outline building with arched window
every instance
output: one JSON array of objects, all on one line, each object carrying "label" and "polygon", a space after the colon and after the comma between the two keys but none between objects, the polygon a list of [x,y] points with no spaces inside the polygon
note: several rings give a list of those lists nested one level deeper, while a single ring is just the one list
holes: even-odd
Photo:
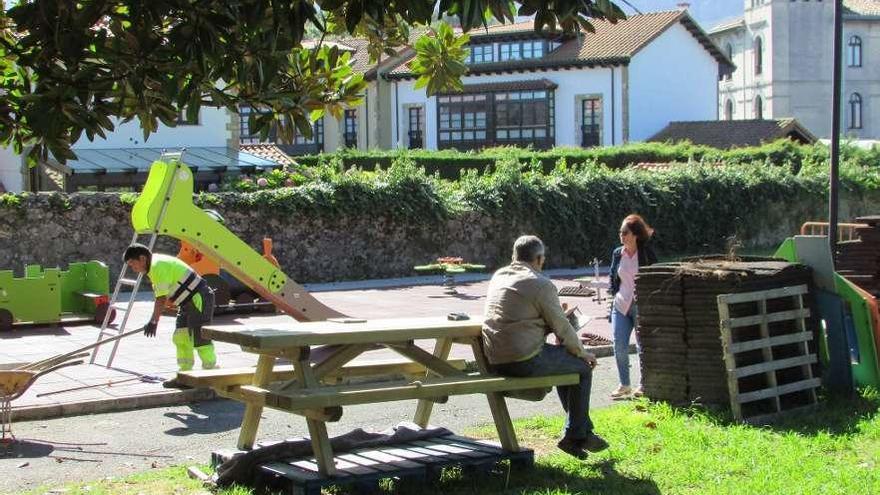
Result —
[{"label": "building with arched window", "polygon": [[[743,15],[726,21],[709,30],[708,35],[725,53],[737,69],[719,79],[718,113],[721,119],[776,119],[795,118],[819,138],[829,138],[831,134],[832,61],[833,11],[835,2],[828,0],[743,0]],[[880,139],[880,112],[872,112],[876,81],[880,81],[880,49],[876,40],[880,39],[880,0],[843,0],[843,76],[845,92],[842,96],[842,128],[852,137],[859,139]]]}]

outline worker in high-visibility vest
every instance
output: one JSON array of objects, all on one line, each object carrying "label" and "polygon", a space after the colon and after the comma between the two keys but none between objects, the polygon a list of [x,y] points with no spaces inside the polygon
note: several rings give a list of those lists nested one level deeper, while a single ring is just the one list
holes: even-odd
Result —
[{"label": "worker in high-visibility vest", "polygon": [[[124,253],[124,260],[134,272],[147,274],[151,282],[155,299],[152,316],[149,321],[143,328],[145,337],[155,337],[160,315],[166,306],[177,307],[176,329],[171,337],[176,349],[178,367],[182,371],[190,371],[195,363],[195,353],[199,355],[203,369],[211,369],[216,367],[217,361],[213,342],[201,336],[201,327],[212,320],[214,305],[214,292],[201,277],[185,263],[176,257],[152,252],[147,246],[135,243],[129,246]],[[181,387],[175,379],[166,381],[163,385],[169,388]]]}]

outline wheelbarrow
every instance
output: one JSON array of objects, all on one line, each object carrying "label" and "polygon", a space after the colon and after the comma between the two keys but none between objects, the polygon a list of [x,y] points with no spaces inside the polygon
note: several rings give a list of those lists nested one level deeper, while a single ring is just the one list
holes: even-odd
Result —
[{"label": "wheelbarrow", "polygon": [[141,332],[140,328],[86,346],[64,354],[58,355],[39,361],[28,363],[0,363],[0,431],[0,444],[7,445],[15,441],[12,431],[12,401],[23,395],[38,378],[44,375],[63,368],[84,363],[83,358],[89,355],[87,351],[95,347]]}]

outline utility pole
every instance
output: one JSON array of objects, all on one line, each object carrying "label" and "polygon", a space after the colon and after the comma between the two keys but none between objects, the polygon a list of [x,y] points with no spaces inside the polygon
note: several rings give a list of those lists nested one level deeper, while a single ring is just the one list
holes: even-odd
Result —
[{"label": "utility pole", "polygon": [[840,116],[842,56],[842,0],[834,0],[833,57],[832,104],[832,113],[830,164],[829,191],[829,226],[828,237],[833,259],[837,248],[838,234],[839,176],[840,142]]}]

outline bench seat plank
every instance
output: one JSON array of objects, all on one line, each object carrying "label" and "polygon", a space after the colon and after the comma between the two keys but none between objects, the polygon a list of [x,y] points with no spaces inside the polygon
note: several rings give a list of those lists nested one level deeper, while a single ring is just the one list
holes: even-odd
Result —
[{"label": "bench seat plank", "polygon": [[423,399],[442,396],[475,394],[539,388],[561,385],[571,385],[579,383],[579,375],[571,374],[516,378],[474,374],[467,377],[437,378],[422,381],[406,382],[398,381],[341,386],[333,386],[310,389],[277,391],[267,390],[264,393],[255,387],[249,387],[248,394],[263,393],[266,406],[282,410],[291,411],[402,400]]},{"label": "bench seat plank", "polygon": [[[178,380],[185,385],[198,388],[205,387],[221,389],[239,385],[250,385],[253,379],[254,367],[240,367],[238,368],[221,368],[206,370],[194,370],[178,373]],[[423,365],[406,360],[388,360],[371,362],[349,364],[323,377],[325,380],[329,379],[383,375],[399,374],[407,376],[422,376],[427,371]],[[275,365],[269,382],[287,381],[295,378],[294,365]],[[455,359],[446,361],[449,365],[459,370],[463,370],[466,365],[465,359]]]}]

